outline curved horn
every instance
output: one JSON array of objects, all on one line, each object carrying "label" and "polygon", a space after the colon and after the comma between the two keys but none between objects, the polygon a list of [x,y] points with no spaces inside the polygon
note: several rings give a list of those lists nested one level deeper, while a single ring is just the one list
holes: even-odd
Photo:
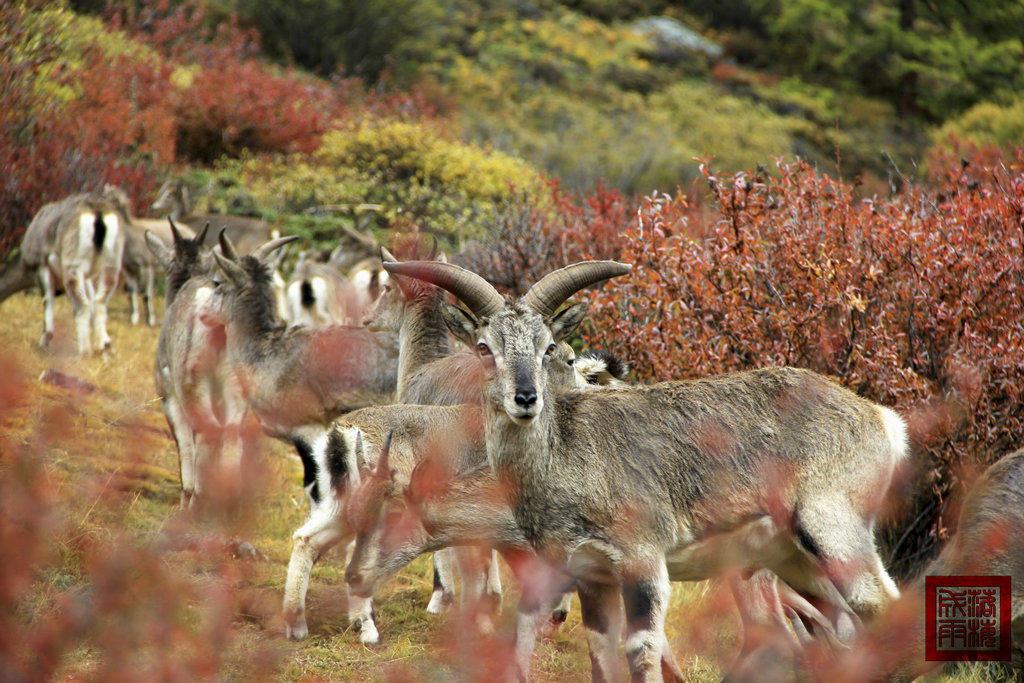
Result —
[{"label": "curved horn", "polygon": [[272,240],[261,245],[254,249],[251,255],[262,261],[266,259],[271,253],[285,245],[298,240],[298,236],[291,235]]},{"label": "curved horn", "polygon": [[402,263],[384,263],[383,267],[390,273],[417,278],[449,291],[462,301],[478,318],[491,316],[503,308],[505,303],[504,299],[491,284],[478,275],[456,265],[434,261],[411,261]]},{"label": "curved horn", "polygon": [[523,297],[522,302],[535,311],[546,317],[552,316],[563,303],[576,292],[594,283],[630,272],[632,266],[614,261],[587,261],[569,265],[549,273],[531,287]]},{"label": "curved horn", "polygon": [[398,260],[385,246],[381,245],[380,248],[380,257],[382,262],[397,262]]},{"label": "curved horn", "polygon": [[220,245],[222,254],[227,258],[236,262],[240,259],[236,248],[227,236],[226,231],[227,229],[225,225],[221,230],[218,236],[218,240]]}]

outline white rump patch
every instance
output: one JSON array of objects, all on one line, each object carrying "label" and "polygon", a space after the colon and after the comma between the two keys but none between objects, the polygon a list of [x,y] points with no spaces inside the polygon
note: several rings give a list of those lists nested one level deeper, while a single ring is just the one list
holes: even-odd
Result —
[{"label": "white rump patch", "polygon": [[[358,271],[352,275],[351,280],[355,287],[356,287],[360,290],[365,291],[369,288],[372,277],[371,271],[364,269]],[[381,280],[382,284],[385,281]]]},{"label": "white rump patch", "polygon": [[93,249],[93,245],[92,241],[95,227],[96,214],[88,211],[83,211],[79,216],[78,236],[77,243],[75,247],[75,258],[80,262],[88,261],[92,259]]},{"label": "white rump patch", "polygon": [[310,280],[311,289],[315,300],[314,307],[316,307],[316,304],[326,302],[328,289],[328,284],[323,277],[317,276]]},{"label": "white rump patch", "polygon": [[909,450],[909,445],[906,422],[900,415],[891,409],[883,406],[876,406],[882,419],[886,433],[889,439],[894,459],[897,462],[901,461],[907,457]]},{"label": "white rump patch", "polygon": [[103,216],[104,223],[107,231],[103,247],[104,251],[113,252],[117,241],[120,229],[119,216],[115,213],[108,213]]}]

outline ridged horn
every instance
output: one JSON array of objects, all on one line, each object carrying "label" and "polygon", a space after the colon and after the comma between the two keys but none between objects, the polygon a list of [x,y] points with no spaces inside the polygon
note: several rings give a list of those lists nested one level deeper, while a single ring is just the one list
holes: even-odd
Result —
[{"label": "ridged horn", "polygon": [[384,262],[383,268],[390,273],[420,279],[450,292],[462,301],[477,318],[490,317],[503,308],[505,303],[504,299],[493,286],[477,274],[455,265],[436,261],[409,261],[401,263]]},{"label": "ridged horn", "polygon": [[544,317],[551,317],[563,303],[576,292],[594,283],[630,272],[632,266],[614,261],[586,261],[569,265],[549,273],[531,287],[523,297],[523,303]]},{"label": "ridged horn", "polygon": [[260,245],[250,254],[262,262],[273,252],[283,246],[299,239],[299,236],[289,235],[291,236],[280,237]]}]

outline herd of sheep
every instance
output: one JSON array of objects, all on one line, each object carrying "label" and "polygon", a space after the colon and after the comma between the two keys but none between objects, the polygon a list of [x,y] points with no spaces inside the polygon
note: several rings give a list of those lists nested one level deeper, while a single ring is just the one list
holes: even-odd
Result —
[{"label": "herd of sheep", "polygon": [[[895,472],[912,458],[903,417],[805,369],[770,368],[691,380],[629,385],[623,364],[605,351],[576,355],[569,343],[587,313],[586,303],[564,304],[578,292],[631,270],[612,260],[575,263],[544,276],[519,299],[506,299],[482,277],[432,254],[424,260],[400,262],[366,233],[350,229],[331,255],[303,254],[287,285],[277,272],[283,247],[293,241],[256,219],[192,213],[183,183],[163,187],[153,210],[172,221],[133,218],[119,189],[75,195],[42,208],[25,233],[18,263],[0,276],[0,299],[36,283],[44,294],[44,347],[53,341],[53,297],[62,290],[71,298],[78,351],[85,354],[108,347],[106,301],[122,282],[133,294],[133,322],[139,318],[136,296],[143,295],[151,325],[154,272],[166,277],[166,311],[156,351],[155,384],[180,457],[183,508],[203,504],[213,484],[241,487],[248,418],[296,449],[303,465],[310,517],[294,534],[283,605],[289,638],[307,637],[306,596],[313,564],[332,546],[348,547],[349,616],[367,645],[379,643],[371,598],[380,585],[421,553],[434,552],[435,588],[427,609],[438,613],[453,601],[454,573],[461,574],[462,602],[485,623],[502,597],[497,555],[503,556],[521,586],[511,678],[526,679],[536,632],[544,622],[565,620],[571,594],[578,595],[595,681],[620,678],[620,644],[633,681],[684,680],[664,630],[672,582],[720,578],[728,582],[742,617],[744,638],[730,678],[760,681],[781,656],[790,675],[805,666],[811,649],[839,656],[856,648],[901,595],[875,548],[874,526]],[[1024,450],[1004,457],[981,478],[964,504],[958,531],[928,573],[1011,576],[1014,668],[1024,664]],[[875,678],[907,681],[925,671],[922,606],[915,646],[878,658]],[[750,634],[777,633],[770,642]]]}]

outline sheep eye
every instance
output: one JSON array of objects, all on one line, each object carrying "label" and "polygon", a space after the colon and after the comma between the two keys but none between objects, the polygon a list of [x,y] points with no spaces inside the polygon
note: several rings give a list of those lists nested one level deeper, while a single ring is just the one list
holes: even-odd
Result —
[{"label": "sheep eye", "polygon": [[567,360],[568,365],[573,366],[575,362],[575,358],[571,358]]},{"label": "sheep eye", "polygon": [[546,351],[546,355],[550,356],[554,353],[556,349],[556,345],[552,343],[547,347]]},{"label": "sheep eye", "polygon": [[491,351],[487,344],[480,342],[477,346],[478,351],[481,356],[487,356],[491,355]]}]

